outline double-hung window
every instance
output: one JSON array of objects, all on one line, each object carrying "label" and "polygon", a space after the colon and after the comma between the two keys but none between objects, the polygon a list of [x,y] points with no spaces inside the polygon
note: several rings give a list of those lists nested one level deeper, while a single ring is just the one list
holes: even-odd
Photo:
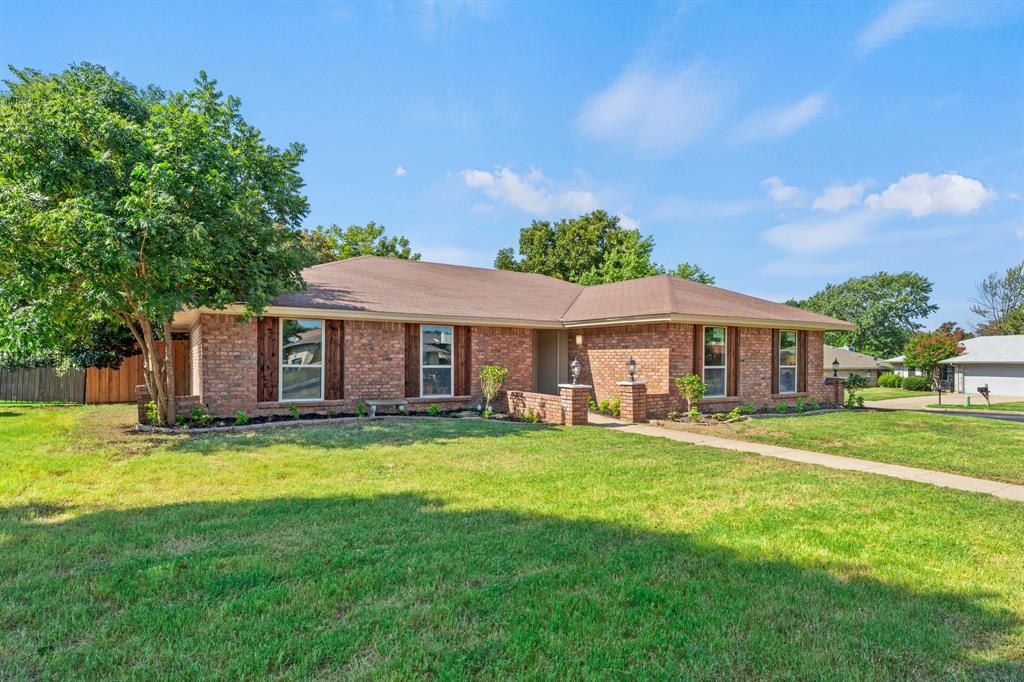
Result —
[{"label": "double-hung window", "polygon": [[796,331],[782,330],[779,335],[778,376],[779,380],[778,393],[796,393],[797,379],[797,355],[798,335]]},{"label": "double-hung window", "polygon": [[453,350],[454,330],[452,326],[422,325],[421,330],[421,397],[444,397],[453,395]]},{"label": "double-hung window", "polygon": [[280,370],[280,401],[321,400],[323,396],[323,320],[281,319],[280,352],[281,363]]},{"label": "double-hung window", "polygon": [[705,396],[725,396],[727,384],[727,370],[726,366],[727,350],[727,336],[725,327],[704,327],[703,348],[704,355],[703,370],[703,380],[707,386]]}]

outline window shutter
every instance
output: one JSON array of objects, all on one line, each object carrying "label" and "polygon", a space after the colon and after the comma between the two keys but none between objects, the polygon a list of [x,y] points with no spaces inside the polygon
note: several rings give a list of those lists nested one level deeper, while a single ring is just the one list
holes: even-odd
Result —
[{"label": "window shutter", "polygon": [[324,394],[325,400],[341,400],[344,396],[344,320],[325,320],[324,372],[325,380]]},{"label": "window shutter", "polygon": [[471,338],[472,332],[470,326],[454,326],[454,359],[455,365],[453,369],[454,373],[454,383],[453,390],[455,395],[470,395],[472,390],[471,363]]},{"label": "window shutter", "polygon": [[413,323],[405,323],[405,397],[419,397],[420,393],[420,325]]},{"label": "window shutter", "polygon": [[800,330],[797,334],[797,341],[798,345],[797,352],[798,361],[797,374],[797,390],[805,393],[808,389],[807,371],[808,367],[808,347],[807,338],[808,334],[806,330]]},{"label": "window shutter", "polygon": [[261,402],[279,401],[279,392],[278,387],[280,358],[279,337],[279,319],[275,317],[260,317],[257,322],[257,400]]},{"label": "window shutter", "polygon": [[703,343],[703,325],[693,325],[693,374],[701,378],[703,377],[703,354],[704,350]]},{"label": "window shutter", "polygon": [[779,330],[772,330],[771,355],[770,363],[771,371],[771,394],[779,394],[779,346],[780,342],[779,335]]},{"label": "window shutter", "polygon": [[729,327],[727,330],[727,396],[738,396],[739,378],[739,358],[740,328],[736,327]]}]

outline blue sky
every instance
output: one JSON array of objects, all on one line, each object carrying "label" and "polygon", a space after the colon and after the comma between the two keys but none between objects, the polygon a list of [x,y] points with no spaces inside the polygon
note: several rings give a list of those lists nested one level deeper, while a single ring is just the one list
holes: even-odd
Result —
[{"label": "blue sky", "polygon": [[300,140],[310,150],[302,170],[312,208],[307,224],[378,222],[407,237],[428,260],[490,266],[499,247],[517,244],[518,230],[537,218],[561,218],[602,207],[656,237],[656,259],[668,266],[692,260],[717,276],[720,286],[777,300],[809,295],[828,282],[883,270],[916,270],[933,279],[940,312],[931,319],[972,323],[968,299],[980,278],[1024,259],[1024,19],[1020,3],[901,2],[835,4],[422,2],[361,4],[349,3],[60,3],[0,1],[0,62],[52,71],[78,60],[104,64],[134,82],[181,89],[203,68],[243,102],[243,114],[277,145]]}]

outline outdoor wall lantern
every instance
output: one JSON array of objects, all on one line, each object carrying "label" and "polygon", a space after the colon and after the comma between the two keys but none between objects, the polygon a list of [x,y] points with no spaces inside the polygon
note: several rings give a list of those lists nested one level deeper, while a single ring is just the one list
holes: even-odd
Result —
[{"label": "outdoor wall lantern", "polygon": [[570,368],[572,376],[572,384],[576,385],[578,381],[579,371],[580,373],[581,364],[578,359],[577,355],[570,364]]},{"label": "outdoor wall lantern", "polygon": [[630,383],[631,382],[635,382],[636,362],[633,356],[630,356],[627,363],[627,370]]},{"label": "outdoor wall lantern", "polygon": [[837,377],[838,375],[838,369],[840,365],[840,364],[837,358],[835,358],[832,364],[833,372],[833,377]]},{"label": "outdoor wall lantern", "polygon": [[579,346],[583,345],[583,333],[579,333],[575,335],[575,342],[577,346]]}]

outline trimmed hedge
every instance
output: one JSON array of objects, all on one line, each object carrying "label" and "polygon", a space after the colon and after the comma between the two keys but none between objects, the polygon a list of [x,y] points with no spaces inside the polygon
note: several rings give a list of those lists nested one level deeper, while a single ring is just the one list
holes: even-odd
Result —
[{"label": "trimmed hedge", "polygon": [[892,373],[884,373],[879,376],[877,383],[879,387],[890,388],[900,388],[902,385],[902,377]]},{"label": "trimmed hedge", "polygon": [[932,386],[931,378],[923,376],[909,376],[902,379],[902,389],[909,391],[926,391],[931,390]]}]

